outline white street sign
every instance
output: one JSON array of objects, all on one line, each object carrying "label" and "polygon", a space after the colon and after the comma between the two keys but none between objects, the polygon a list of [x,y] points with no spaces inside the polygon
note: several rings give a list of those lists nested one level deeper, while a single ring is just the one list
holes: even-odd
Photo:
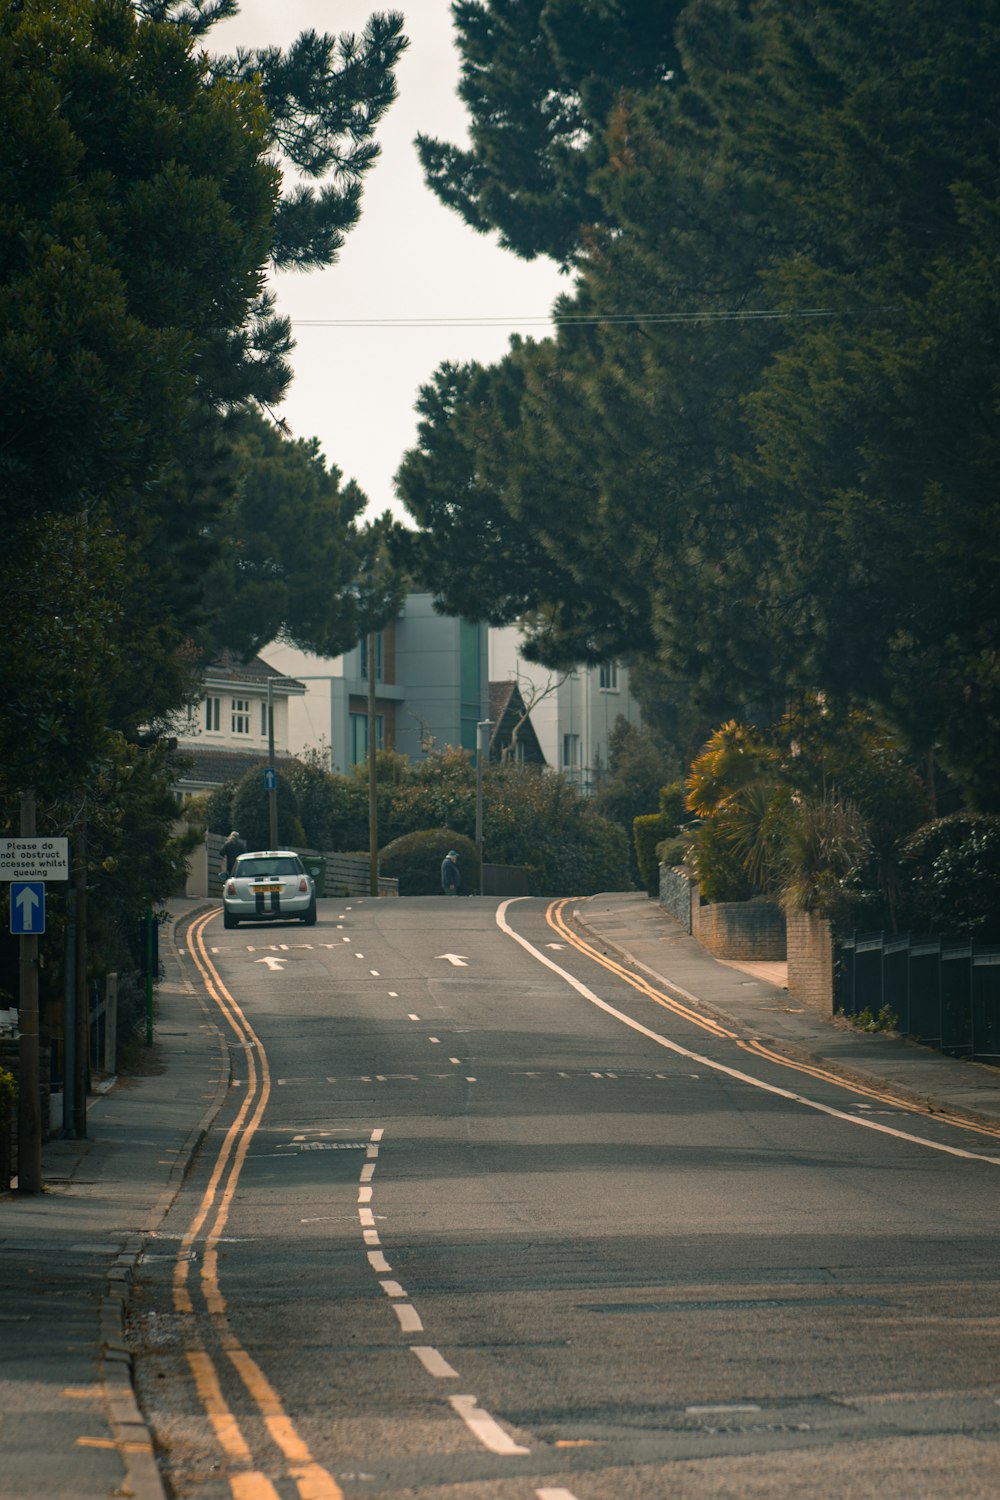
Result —
[{"label": "white street sign", "polygon": [[30,881],[69,880],[69,840],[65,837],[0,837],[0,881]]}]

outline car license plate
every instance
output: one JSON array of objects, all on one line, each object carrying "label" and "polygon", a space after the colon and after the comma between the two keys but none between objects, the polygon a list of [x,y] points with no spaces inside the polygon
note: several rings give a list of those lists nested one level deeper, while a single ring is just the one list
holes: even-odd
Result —
[{"label": "car license plate", "polygon": [[256,884],[251,887],[255,894],[260,893],[280,893],[282,888],[280,884]]}]

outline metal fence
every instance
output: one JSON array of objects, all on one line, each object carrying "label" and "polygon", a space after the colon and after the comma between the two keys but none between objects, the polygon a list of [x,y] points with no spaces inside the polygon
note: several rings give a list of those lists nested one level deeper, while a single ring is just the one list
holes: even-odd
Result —
[{"label": "metal fence", "polygon": [[1000,1061],[1000,946],[978,945],[960,940],[906,935],[895,937],[877,933],[855,934],[840,942],[838,958],[838,1005],[844,1013],[855,1016],[867,1010],[876,1016],[884,1007],[896,1017],[896,1029],[950,1055],[995,1063]]}]

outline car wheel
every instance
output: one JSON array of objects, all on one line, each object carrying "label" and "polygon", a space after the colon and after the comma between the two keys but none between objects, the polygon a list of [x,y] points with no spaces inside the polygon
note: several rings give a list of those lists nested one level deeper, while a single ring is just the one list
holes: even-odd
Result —
[{"label": "car wheel", "polygon": [[231,929],[238,927],[238,919],[227,911],[224,910],[224,928]]},{"label": "car wheel", "polygon": [[304,925],[311,926],[315,925],[317,920],[317,911],[315,899],[313,900],[302,919]]}]

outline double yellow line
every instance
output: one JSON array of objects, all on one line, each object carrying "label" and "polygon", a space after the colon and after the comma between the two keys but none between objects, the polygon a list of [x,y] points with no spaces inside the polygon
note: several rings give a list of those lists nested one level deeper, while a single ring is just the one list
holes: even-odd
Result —
[{"label": "double yellow line", "polygon": [[798,1073],[835,1085],[851,1093],[883,1103],[910,1113],[919,1114],[1000,1140],[1000,1127],[968,1118],[957,1111],[935,1110],[886,1089],[848,1079],[819,1065],[792,1059],[756,1040],[744,1040],[711,1017],[660,989],[587,943],[568,925],[564,915],[567,907],[576,904],[578,898],[565,898],[551,903],[546,912],[546,920],[564,941],[591,960],[601,965],[634,989],[664,1008],[711,1035],[732,1040],[743,1050]]},{"label": "double yellow line", "polygon": [[[268,1059],[261,1041],[209,957],[203,932],[218,913],[217,909],[193,921],[187,932],[187,947],[208,994],[219,1009],[247,1056],[248,1080],[242,1104],[219,1149],[197,1211],[182,1240],[173,1269],[172,1287],[175,1312],[193,1317],[196,1311],[189,1279],[193,1248],[206,1226],[200,1273],[200,1291],[217,1341],[259,1411],[269,1435],[282,1454],[302,1500],[343,1500],[343,1492],[330,1473],[315,1461],[262,1369],[241,1345],[229,1323],[218,1275],[218,1246],[225,1229],[246,1155],[263,1117],[272,1088]],[[207,1350],[198,1341],[193,1325],[186,1355],[198,1394],[220,1445],[233,1468],[228,1477],[234,1500],[281,1500],[268,1477],[255,1468],[252,1451],[224,1395],[216,1364]]]}]

